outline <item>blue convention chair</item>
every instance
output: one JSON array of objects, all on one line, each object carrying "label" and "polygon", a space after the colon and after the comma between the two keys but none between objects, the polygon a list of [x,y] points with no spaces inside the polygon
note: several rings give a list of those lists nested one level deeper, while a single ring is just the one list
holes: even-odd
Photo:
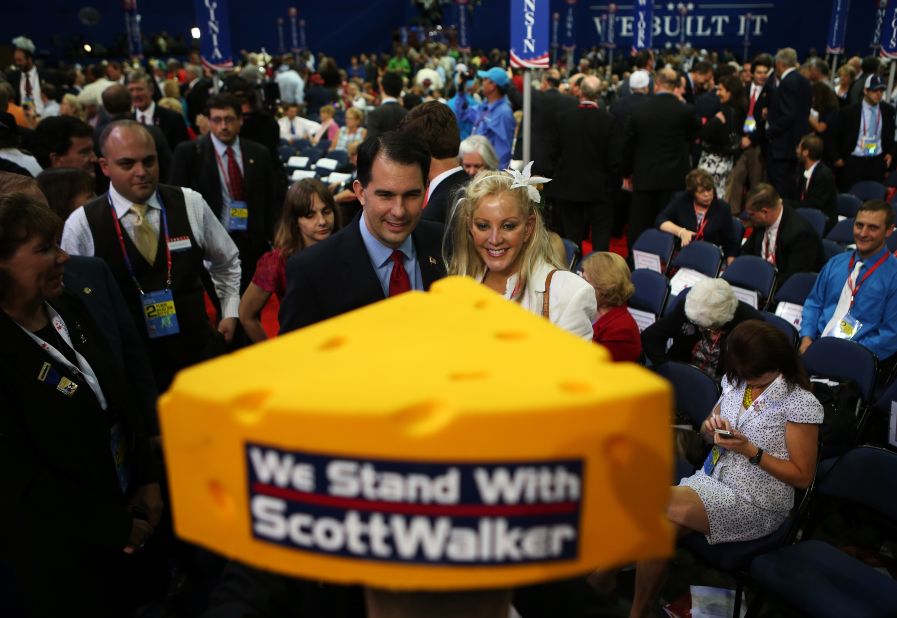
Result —
[{"label": "blue convention chair", "polygon": [[821,239],[823,237],[825,228],[827,221],[825,215],[820,210],[813,208],[797,208],[796,213],[806,220],[816,232]]},{"label": "blue convention chair", "polygon": [[652,313],[658,318],[663,314],[669,294],[669,283],[667,277],[650,269],[636,269],[632,272],[631,279],[635,290],[628,302],[628,306],[635,309]]},{"label": "blue convention chair", "polygon": [[732,225],[735,237],[739,239],[739,244],[744,237],[745,233],[745,227],[743,223],[740,218],[733,216],[732,219]]},{"label": "blue convention chair", "polygon": [[303,138],[304,139],[299,139],[293,142],[293,146],[297,151],[301,151],[308,148],[312,147],[312,144],[310,140]]},{"label": "blue convention chair", "polygon": [[716,278],[719,273],[723,258],[721,249],[718,246],[705,241],[693,241],[681,250],[673,260],[672,265],[681,268],[688,268],[701,273],[712,278]]},{"label": "blue convention chair", "polygon": [[[810,539],[758,557],[751,563],[750,574],[762,590],[798,609],[805,615],[822,618],[847,616],[884,617],[897,616],[897,581],[874,568],[844,553],[832,545],[816,539]],[[875,447],[863,446],[851,450],[841,456],[824,477],[820,476],[815,490],[817,498],[828,498],[860,505],[888,519],[891,526],[897,525],[897,454]]]},{"label": "blue convention chair", "polygon": [[854,242],[853,232],[854,222],[854,218],[851,217],[837,222],[825,237],[826,240],[830,240],[841,245],[848,245]]},{"label": "blue convention chair", "polygon": [[758,256],[744,255],[736,258],[727,268],[721,278],[733,286],[757,292],[759,297],[758,309],[766,307],[772,297],[776,279],[776,268],[768,262]]},{"label": "blue convention chair", "polygon": [[854,195],[850,194],[839,194],[837,197],[837,211],[838,215],[850,218],[855,217],[858,209],[862,205],[862,201]]},{"label": "blue convention chair", "polygon": [[315,147],[307,147],[300,152],[301,156],[309,157],[309,165],[316,163],[318,159],[322,157],[324,152],[321,148]]},{"label": "blue convention chair", "polygon": [[632,248],[633,251],[640,251],[659,256],[661,263],[661,267],[665,272],[671,260],[675,247],[675,237],[672,235],[653,228],[648,228],[636,240]]},{"label": "blue convention chair", "polygon": [[651,368],[658,374],[667,379],[673,386],[675,398],[675,409],[688,417],[692,424],[697,429],[709,415],[720,396],[720,388],[716,381],[695,366],[681,362],[669,361]]},{"label": "blue convention chair", "polygon": [[848,193],[854,195],[863,202],[876,199],[883,200],[886,196],[886,188],[884,184],[874,181],[860,181],[855,184],[849,189]]},{"label": "blue convention chair", "polygon": [[675,296],[670,295],[664,308],[663,315],[665,316],[670,314],[677,308],[680,303],[684,302],[687,295],[691,288],[684,289],[679,295]]},{"label": "blue convention chair", "polygon": [[318,148],[324,153],[327,153],[331,145],[331,141],[327,139],[321,139],[316,146]]},{"label": "blue convention chair", "polygon": [[832,240],[824,239],[822,241],[824,256],[826,262],[832,258],[842,253],[846,250],[845,246],[838,243]]},{"label": "blue convention chair", "polygon": [[296,151],[294,147],[290,145],[282,145],[278,147],[278,153],[280,158],[282,162],[286,163],[289,159],[291,157],[295,155]]},{"label": "blue convention chair", "polygon": [[767,311],[762,311],[761,313],[764,321],[780,330],[784,334],[786,335],[791,343],[792,347],[797,348],[799,340],[798,332],[793,325],[783,318]]},{"label": "blue convention chair", "polygon": [[565,250],[566,267],[572,271],[573,271],[575,266],[578,261],[581,254],[580,248],[571,240],[564,238],[562,238]]},{"label": "blue convention chair", "polygon": [[343,150],[333,150],[328,153],[328,158],[335,159],[338,163],[338,167],[341,167],[347,165],[349,161],[349,155],[347,151]]},{"label": "blue convention chair", "polygon": [[776,303],[781,302],[786,302],[802,306],[805,302],[807,297],[815,284],[818,274],[810,272],[803,273],[795,273],[788,278],[776,292],[774,298]]},{"label": "blue convention chair", "polygon": [[886,244],[891,252],[897,252],[897,233],[892,233],[886,240]]}]

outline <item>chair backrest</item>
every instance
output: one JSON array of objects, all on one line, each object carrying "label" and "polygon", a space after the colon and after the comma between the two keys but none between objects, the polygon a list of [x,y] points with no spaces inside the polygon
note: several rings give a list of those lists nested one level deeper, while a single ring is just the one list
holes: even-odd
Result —
[{"label": "chair backrest", "polygon": [[284,162],[288,161],[291,157],[295,155],[295,150],[293,146],[288,145],[278,146],[278,153],[282,161]]},{"label": "chair backrest", "polygon": [[297,140],[293,143],[295,149],[298,151],[308,148],[312,146],[310,140],[304,138]]},{"label": "chair backrest", "polygon": [[687,295],[691,288],[687,288],[679,294],[675,296],[670,295],[668,298],[664,308],[663,314],[664,316],[668,315],[677,308],[679,304],[684,302]]},{"label": "chair backrest", "polygon": [[323,150],[317,147],[307,147],[300,152],[301,156],[308,157],[310,164],[315,163],[323,156]]},{"label": "chair backrest", "polygon": [[673,260],[673,265],[680,268],[688,268],[694,270],[712,278],[717,278],[722,262],[722,251],[718,246],[705,241],[693,241],[681,250]]},{"label": "chair backrest", "polygon": [[733,230],[735,237],[739,239],[739,243],[744,237],[745,231],[745,227],[743,222],[737,217],[733,216],[732,219],[732,224]]},{"label": "chair backrest", "polygon": [[562,237],[562,239],[565,250],[566,265],[568,269],[572,270],[581,252],[577,244],[571,240]]},{"label": "chair backrest", "polygon": [[839,194],[837,197],[837,211],[838,215],[850,218],[856,216],[857,211],[862,204],[862,201],[854,195],[850,194]]},{"label": "chair backrest", "polygon": [[854,195],[864,202],[869,200],[878,199],[885,199],[886,193],[886,188],[884,184],[880,182],[872,181],[859,181],[849,189],[848,193]]},{"label": "chair backrest", "polygon": [[650,269],[635,269],[632,273],[632,282],[636,290],[627,304],[632,308],[653,313],[657,318],[662,315],[669,293],[669,283],[667,277]]},{"label": "chair backrest", "polygon": [[892,253],[897,251],[897,233],[893,233],[888,237],[886,239],[886,243],[889,249]]},{"label": "chair backrest", "polygon": [[825,239],[833,241],[843,245],[850,244],[854,242],[853,234],[854,220],[852,216],[836,223],[825,237]]},{"label": "chair backrest", "polygon": [[813,342],[801,357],[801,362],[809,375],[841,382],[853,381],[858,388],[861,399],[867,403],[872,403],[877,372],[877,361],[873,353],[858,343],[833,337],[821,337]]},{"label": "chair backrest", "polygon": [[816,491],[823,495],[849,500],[874,509],[897,522],[897,454],[874,446],[858,446],[841,455],[826,475],[817,481]]},{"label": "chair backrest", "polygon": [[328,153],[328,156],[338,162],[341,167],[347,164],[349,160],[349,156],[347,151],[343,150],[333,150]]},{"label": "chair backrest", "polygon": [[787,302],[800,305],[803,305],[805,301],[816,281],[818,273],[806,272],[804,273],[796,273],[790,276],[781,286],[775,294],[775,302]]},{"label": "chair backrest", "polygon": [[721,278],[734,286],[758,292],[760,298],[768,301],[772,295],[776,277],[776,271],[775,267],[759,256],[745,255],[736,258],[727,268]]},{"label": "chair backrest", "polygon": [[318,142],[317,147],[319,148],[324,152],[326,152],[330,149],[331,141],[327,139],[322,139]]},{"label": "chair backrest", "polygon": [[720,395],[720,388],[715,381],[695,366],[678,362],[672,361],[664,363],[653,368],[657,373],[671,382],[674,390],[676,411],[685,414],[696,427],[700,426],[712,410]]},{"label": "chair backrest", "polygon": [[668,266],[675,248],[675,237],[668,233],[652,228],[648,228],[636,240],[632,247],[633,251],[640,251],[656,255],[660,257],[661,264],[664,269]]},{"label": "chair backrest", "polygon": [[842,245],[832,240],[827,239],[823,239],[822,243],[825,260],[826,262],[837,255],[845,251],[845,245]]},{"label": "chair backrest", "polygon": [[787,336],[791,342],[792,346],[796,348],[799,340],[798,333],[794,326],[786,320],[781,317],[767,311],[762,311],[762,316],[765,322],[777,328]]},{"label": "chair backrest", "polygon": [[796,213],[806,220],[816,232],[821,239],[823,237],[826,223],[826,217],[820,210],[813,208],[797,208]]}]

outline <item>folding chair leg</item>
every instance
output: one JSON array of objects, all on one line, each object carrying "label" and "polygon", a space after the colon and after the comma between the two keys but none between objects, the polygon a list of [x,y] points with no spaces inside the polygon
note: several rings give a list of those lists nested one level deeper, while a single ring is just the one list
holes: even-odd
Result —
[{"label": "folding chair leg", "polygon": [[740,618],[741,600],[743,589],[742,583],[740,579],[736,579],[736,583],[735,600],[733,611],[733,618]]}]

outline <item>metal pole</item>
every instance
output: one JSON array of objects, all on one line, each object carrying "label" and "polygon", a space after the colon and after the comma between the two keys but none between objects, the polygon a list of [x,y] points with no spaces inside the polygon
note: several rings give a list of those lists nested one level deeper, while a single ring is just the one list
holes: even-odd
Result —
[{"label": "metal pole", "polygon": [[895,79],[895,71],[897,71],[897,63],[892,59],[890,63],[890,69],[886,101],[890,101],[891,94],[893,90]]},{"label": "metal pole", "polygon": [[531,123],[532,101],[532,73],[531,69],[524,69],[523,116],[522,120],[523,140],[523,148],[522,153],[524,165],[531,160]]},{"label": "metal pole", "polygon": [[832,54],[832,65],[830,73],[833,79],[836,74],[838,66],[839,54]]}]

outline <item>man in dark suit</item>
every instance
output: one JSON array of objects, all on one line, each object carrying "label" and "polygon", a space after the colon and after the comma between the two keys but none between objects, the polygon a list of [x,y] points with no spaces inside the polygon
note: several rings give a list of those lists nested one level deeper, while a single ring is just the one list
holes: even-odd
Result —
[{"label": "man in dark suit", "polygon": [[624,126],[632,110],[649,100],[650,76],[647,71],[637,70],[630,77],[627,82],[629,89],[629,94],[623,95],[618,97],[611,106],[610,111],[614,118]]},{"label": "man in dark suit", "polygon": [[702,94],[710,90],[714,85],[713,65],[709,62],[705,60],[701,60],[694,63],[691,68],[686,74],[686,81],[684,97],[687,103],[694,105],[698,97]]},{"label": "man in dark suit", "polygon": [[811,107],[811,89],[809,81],[797,71],[798,62],[795,50],[791,48],[783,48],[776,54],[775,63],[777,82],[776,88],[770,99],[767,116],[766,134],[768,141],[767,164],[767,174],[769,183],[773,185],[781,196],[787,198],[797,198],[795,181],[797,160],[796,148],[801,138],[809,132],[809,115]]},{"label": "man in dark suit", "polygon": [[447,224],[458,193],[469,183],[470,177],[459,164],[457,156],[460,144],[459,130],[454,114],[448,106],[437,101],[431,101],[415,107],[407,114],[400,125],[399,130],[420,137],[428,146],[431,158],[429,172],[429,182],[423,212],[422,219]]},{"label": "man in dark suit", "polygon": [[679,76],[673,69],[665,68],[657,72],[655,79],[655,95],[646,102],[632,111],[626,126],[623,147],[623,176],[631,179],[633,193],[628,238],[630,247],[644,230],[654,226],[654,221],[673,193],[684,188],[685,177],[690,170],[690,146],[698,134],[700,125],[691,105],[683,104],[672,92],[679,84]]},{"label": "man in dark suit", "polygon": [[799,207],[818,209],[825,214],[827,221],[826,229],[830,229],[837,221],[837,189],[833,172],[821,160],[825,148],[822,139],[813,133],[803,138],[798,147],[798,159],[803,171],[798,181]]},{"label": "man in dark suit", "polygon": [[170,184],[190,188],[200,193],[227,230],[239,250],[242,269],[241,290],[245,290],[252,278],[257,260],[268,250],[273,234],[273,228],[280,209],[277,202],[278,188],[274,165],[267,147],[239,136],[242,122],[241,104],[233,94],[221,93],[208,98],[206,113],[209,119],[210,133],[195,142],[185,142],[177,147],[174,154]]},{"label": "man in dark suit", "polygon": [[577,108],[566,112],[560,118],[557,135],[559,156],[553,181],[545,187],[547,192],[556,202],[562,224],[562,236],[581,246],[591,227],[591,240],[595,251],[608,251],[614,214],[607,194],[612,171],[617,167],[619,147],[617,134],[614,130],[614,120],[610,113],[599,108],[597,101],[600,94],[600,80],[594,76],[586,76],[580,83],[580,102]]},{"label": "man in dark suit", "polygon": [[35,50],[33,42],[25,37],[18,37],[12,41],[14,46],[13,59],[16,69],[9,72],[7,78],[15,93],[14,100],[15,104],[20,105],[27,103],[31,105],[38,116],[43,116],[44,103],[41,96],[41,82],[48,77],[43,70],[39,73],[34,61],[33,55]]},{"label": "man in dark suit", "polygon": [[186,69],[189,78],[189,81],[181,86],[181,90],[187,107],[187,117],[193,128],[198,134],[199,130],[196,120],[197,116],[205,112],[206,103],[210,95],[212,86],[212,81],[204,76],[202,67],[197,65],[187,64]]},{"label": "man in dark suit", "polygon": [[144,125],[154,125],[160,128],[164,134],[170,148],[175,149],[180,143],[189,140],[185,119],[181,115],[174,111],[160,107],[152,100],[152,78],[147,74],[140,72],[134,72],[128,78],[128,90],[131,95],[134,112],[133,118]]},{"label": "man in dark suit", "polygon": [[878,76],[880,73],[881,61],[876,54],[863,59],[861,65],[861,72],[855,79],[850,88],[848,102],[850,104],[858,104],[863,100],[864,96],[865,83],[870,76],[874,75]]},{"label": "man in dark suit", "polygon": [[380,105],[367,114],[367,138],[376,137],[386,132],[396,129],[407,111],[398,100],[402,90],[402,79],[399,73],[388,71],[383,74],[380,80],[380,85],[382,96]]},{"label": "man in dark suit", "polygon": [[[560,92],[558,88],[560,84],[560,75],[556,69],[551,69],[543,76],[541,92],[534,90],[532,100],[532,121],[531,125],[532,145],[533,174],[552,177],[556,168],[557,160],[556,142],[558,122],[562,114],[576,108],[577,104],[576,98]],[[522,138],[517,140],[517,145],[522,153]]]},{"label": "man in dark suit", "polygon": [[358,175],[352,187],[363,207],[361,215],[328,239],[294,255],[287,263],[287,288],[280,309],[281,334],[301,328],[370,304],[410,289],[427,290],[433,281],[446,275],[440,257],[444,225],[435,222],[420,221],[430,163],[430,154],[422,140],[406,132],[390,132],[364,141],[358,150]]},{"label": "man in dark suit", "polygon": [[882,100],[886,86],[878,76],[872,75],[865,79],[863,101],[845,107],[840,111],[836,134],[838,158],[834,165],[841,169],[840,188],[845,192],[858,182],[868,180],[882,182],[886,172],[891,166],[895,148],[895,108]]},{"label": "man in dark suit", "polygon": [[793,274],[800,272],[818,272],[825,261],[820,237],[808,223],[789,206],[785,205],[773,186],[762,182],[748,194],[745,204],[745,212],[754,225],[753,233],[742,247],[741,255],[756,255],[777,267],[777,286],[781,285]]}]

